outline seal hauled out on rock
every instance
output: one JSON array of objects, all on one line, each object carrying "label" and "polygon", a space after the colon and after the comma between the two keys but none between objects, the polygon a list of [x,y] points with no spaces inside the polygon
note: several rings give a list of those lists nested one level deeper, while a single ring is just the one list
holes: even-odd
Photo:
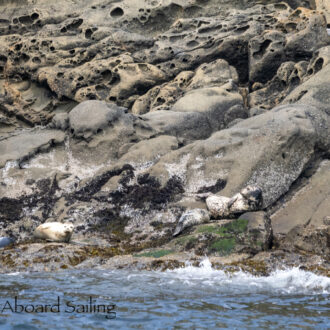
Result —
[{"label": "seal hauled out on rock", "polygon": [[263,201],[261,188],[254,186],[247,186],[231,198],[213,195],[207,197],[206,202],[209,212],[202,209],[194,209],[186,212],[181,216],[172,236],[177,236],[186,228],[208,222],[210,221],[210,215],[214,218],[218,219],[221,218],[235,217],[245,212],[251,211],[255,211],[261,208]]},{"label": "seal hauled out on rock", "polygon": [[222,196],[215,196],[217,195],[210,196],[206,199],[206,203],[212,217],[217,218],[231,217],[249,211],[255,211],[259,209],[262,205],[262,191],[260,187],[254,186],[248,186],[243,188],[240,192],[236,194],[231,198],[226,197]]},{"label": "seal hauled out on rock", "polygon": [[207,210],[201,209],[194,209],[186,212],[181,216],[177,225],[174,231],[173,236],[177,236],[178,235],[186,228],[195,225],[209,222],[210,218],[209,214]]},{"label": "seal hauled out on rock", "polygon": [[35,229],[34,236],[37,238],[39,238],[51,241],[58,242],[69,242],[71,238],[73,232],[74,226],[71,224],[65,224],[58,222],[48,222],[50,223],[45,223],[39,226]]}]

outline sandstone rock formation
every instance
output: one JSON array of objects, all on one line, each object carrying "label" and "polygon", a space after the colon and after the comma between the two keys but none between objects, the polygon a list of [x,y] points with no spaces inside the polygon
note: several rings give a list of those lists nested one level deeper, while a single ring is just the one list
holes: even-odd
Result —
[{"label": "sandstone rock formation", "polygon": [[[54,4],[44,0],[0,1],[0,186],[0,236],[14,238],[18,244],[29,244],[35,228],[46,222],[71,222],[75,227],[75,238],[89,248],[69,248],[74,267],[97,255],[101,259],[167,245],[176,252],[190,251],[200,255],[232,255],[238,253],[247,258],[264,258],[271,248],[295,254],[316,254],[326,263],[328,224],[323,220],[329,216],[330,93],[330,58],[329,9],[326,1],[302,0],[233,0],[162,0],[148,1],[60,0]],[[248,213],[234,220],[224,219],[205,225],[206,215],[198,226],[185,230],[184,235],[173,239],[172,234],[180,218],[196,210],[202,215],[207,207],[205,200],[210,194],[230,199],[248,185],[259,186],[263,194],[262,211]],[[38,245],[27,247],[26,261],[34,269],[29,256],[35,253],[48,254]],[[10,252],[3,248],[0,257],[0,265],[11,269]],[[320,244],[312,246],[319,239]]]}]

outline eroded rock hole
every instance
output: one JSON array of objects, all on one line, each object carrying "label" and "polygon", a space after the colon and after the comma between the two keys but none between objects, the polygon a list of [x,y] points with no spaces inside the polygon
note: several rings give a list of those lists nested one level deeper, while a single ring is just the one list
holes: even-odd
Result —
[{"label": "eroded rock hole", "polygon": [[315,74],[316,73],[322,69],[324,62],[323,58],[319,58],[316,62],[314,66],[315,70]]},{"label": "eroded rock hole", "polygon": [[21,59],[25,62],[27,62],[30,58],[27,54],[23,53],[21,56]]},{"label": "eroded rock hole", "polygon": [[267,49],[272,42],[272,41],[267,39],[267,40],[264,41],[259,47],[259,51],[256,52],[252,55],[255,57],[262,57],[265,53]]},{"label": "eroded rock hole", "polygon": [[189,47],[195,47],[199,45],[199,43],[194,40],[190,41],[187,43],[188,48]]},{"label": "eroded rock hole", "polygon": [[274,5],[275,9],[282,10],[286,10],[287,9],[287,5],[286,5],[282,3],[278,4],[276,4]]},{"label": "eroded rock hole", "polygon": [[76,19],[78,20],[75,20],[70,24],[67,26],[67,29],[76,29],[83,23],[83,19]]},{"label": "eroded rock hole", "polygon": [[240,33],[242,33],[248,30],[250,26],[248,25],[246,26],[240,27],[235,30],[235,32]]},{"label": "eroded rock hole", "polygon": [[93,33],[93,32],[91,29],[87,29],[85,32],[85,38],[90,39],[88,38],[92,38],[91,37]]},{"label": "eroded rock hole", "polygon": [[33,63],[40,64],[41,62],[40,58],[36,57],[33,57],[32,60]]},{"label": "eroded rock hole", "polygon": [[120,17],[124,15],[124,12],[122,8],[118,7],[114,8],[110,13],[111,17],[116,17],[114,18]]},{"label": "eroded rock hole", "polygon": [[31,16],[31,18],[33,21],[38,19],[39,18],[39,14],[37,13],[33,13]]},{"label": "eroded rock hole", "polygon": [[22,16],[18,18],[19,22],[22,24],[32,24],[33,22],[31,18],[32,17],[25,15],[27,16]]},{"label": "eroded rock hole", "polygon": [[106,70],[102,72],[101,71],[101,75],[104,80],[106,80],[110,81],[112,77],[112,72],[110,70]]}]

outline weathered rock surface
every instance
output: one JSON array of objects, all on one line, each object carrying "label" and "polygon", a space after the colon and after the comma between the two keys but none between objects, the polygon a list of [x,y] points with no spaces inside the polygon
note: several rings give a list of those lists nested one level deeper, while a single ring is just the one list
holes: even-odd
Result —
[{"label": "weathered rock surface", "polygon": [[302,187],[298,191],[293,194],[289,200],[281,204],[281,206],[271,217],[273,230],[275,234],[286,234],[296,226],[307,226],[312,225],[316,227],[323,225],[323,219],[329,215],[330,215],[330,189],[329,185],[330,161],[323,161],[314,175],[306,179]]},{"label": "weathered rock surface", "polygon": [[[55,4],[42,0],[0,1],[0,174],[0,236],[15,240],[17,245],[0,250],[0,271],[57,269],[62,268],[131,266],[148,255],[164,255],[163,262],[143,260],[141,268],[180,266],[183,261],[207,254],[236,267],[259,268],[261,273],[269,273],[272,264],[302,265],[327,269],[329,200],[330,110],[330,62],[329,9],[326,1],[292,0],[231,1],[221,0],[92,1],[60,0]],[[259,186],[262,191],[264,203],[256,208],[242,209],[229,221],[230,213],[223,214],[223,219],[210,224],[205,200],[211,195],[220,196],[235,207],[230,198],[249,185]],[[71,223],[75,226],[74,243],[69,245],[40,243],[32,236],[36,227],[49,222]],[[197,222],[194,227],[180,227],[180,236],[172,238],[180,218]],[[261,210],[240,215],[241,211]],[[67,255],[62,261],[58,253]]]},{"label": "weathered rock surface", "polygon": [[330,5],[328,1],[326,0],[315,0],[316,8],[318,11],[323,12],[326,18],[328,23],[330,22]]},{"label": "weathered rock surface", "polygon": [[33,156],[38,152],[42,151],[46,151],[53,145],[63,143],[65,135],[61,131],[42,129],[34,129],[32,130],[23,131],[19,134],[14,134],[2,137],[0,141],[0,167],[4,167],[6,163],[12,161],[16,161],[20,162]]},{"label": "weathered rock surface", "polygon": [[268,207],[282,195],[287,192],[292,184],[300,175],[304,169],[313,158],[317,149],[324,152],[329,151],[329,116],[317,108],[295,104],[278,107],[261,115],[244,120],[230,128],[214,133],[209,139],[194,142],[161,158],[157,164],[150,169],[149,174],[168,178],[174,175],[181,177],[185,184],[185,191],[195,193],[203,187],[214,185],[219,178],[226,182],[225,188],[221,191],[221,195],[231,196],[248,184],[255,185],[262,189],[264,202],[264,207]]}]

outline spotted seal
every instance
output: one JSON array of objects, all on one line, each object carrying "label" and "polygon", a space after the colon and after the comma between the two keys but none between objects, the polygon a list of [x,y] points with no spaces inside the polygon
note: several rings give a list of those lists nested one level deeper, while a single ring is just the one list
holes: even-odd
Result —
[{"label": "spotted seal", "polygon": [[173,233],[173,237],[179,235],[184,229],[192,226],[210,222],[210,216],[216,219],[235,217],[245,212],[251,211],[255,211],[261,208],[263,201],[261,188],[254,186],[247,186],[231,198],[225,197],[226,196],[208,195],[206,202],[209,212],[202,209],[195,209],[187,211],[181,216]]},{"label": "spotted seal", "polygon": [[49,222],[41,225],[36,228],[34,232],[34,236],[37,238],[44,239],[49,241],[60,242],[69,242],[71,238],[73,232],[74,226],[71,224],[66,224],[58,222]]},{"label": "spotted seal", "polygon": [[186,228],[203,223],[206,223],[210,221],[210,217],[208,211],[203,209],[194,209],[186,212],[181,216],[173,233],[173,237],[178,235]]},{"label": "spotted seal", "polygon": [[233,217],[242,213],[250,211],[255,211],[261,208],[263,200],[262,197],[262,191],[260,187],[254,186],[248,186],[243,188],[240,192],[236,194],[231,198],[226,197],[222,196],[218,196],[214,195],[210,196],[206,199],[206,203],[212,217],[217,218]]}]

